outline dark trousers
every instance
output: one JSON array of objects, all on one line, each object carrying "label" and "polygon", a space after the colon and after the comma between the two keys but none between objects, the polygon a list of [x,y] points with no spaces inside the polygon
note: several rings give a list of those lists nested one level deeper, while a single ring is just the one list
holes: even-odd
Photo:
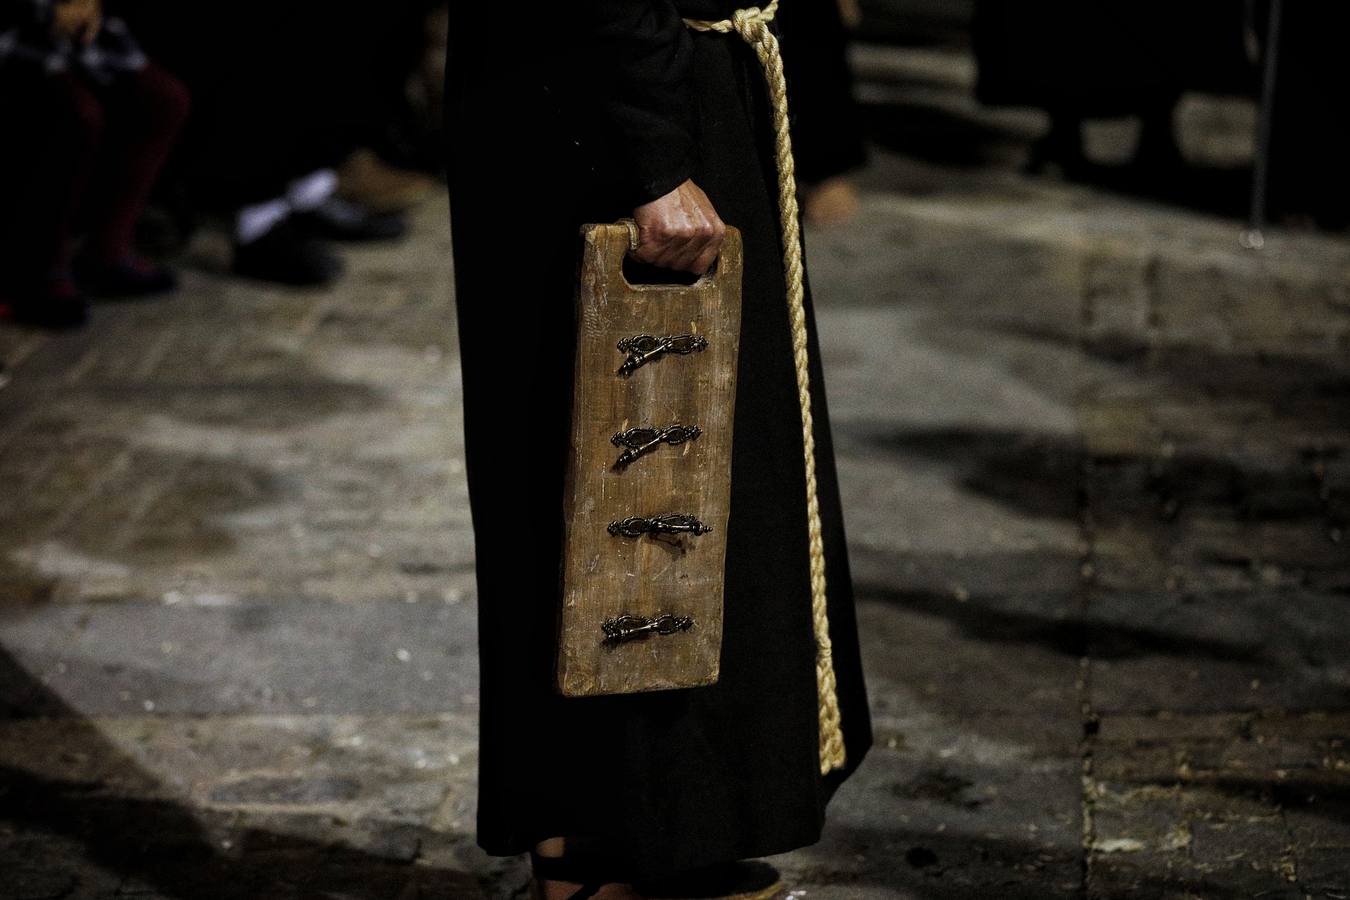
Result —
[{"label": "dark trousers", "polygon": [[182,83],[152,63],[140,72],[119,75],[105,86],[75,73],[0,72],[0,119],[7,134],[0,149],[0,183],[7,201],[0,210],[0,280],[22,289],[68,271],[75,239],[80,232],[87,234],[86,254],[102,263],[123,260],[132,250],[134,226],[188,113],[190,99]]}]

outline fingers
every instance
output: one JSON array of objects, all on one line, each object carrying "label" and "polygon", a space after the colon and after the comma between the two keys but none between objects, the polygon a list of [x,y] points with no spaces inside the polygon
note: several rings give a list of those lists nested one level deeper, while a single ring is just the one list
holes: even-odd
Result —
[{"label": "fingers", "polygon": [[714,240],[708,244],[687,270],[701,275],[709,271],[718,257],[725,234],[725,226],[720,226]]},{"label": "fingers", "polygon": [[710,219],[701,213],[683,216],[673,221],[667,220],[639,226],[639,246],[634,256],[644,262],[663,267],[700,274],[706,271],[716,257],[725,233],[725,226],[716,218]]},{"label": "fingers", "polygon": [[702,275],[709,270],[719,254],[726,232],[726,226],[709,207],[710,217],[699,230],[698,239],[690,244],[688,249],[689,257],[684,263],[682,270]]},{"label": "fingers", "polygon": [[701,275],[708,271],[720,251],[726,232],[726,227],[702,191],[690,181],[669,194],[634,211],[639,230],[639,245],[633,256],[644,263]]},{"label": "fingers", "polygon": [[643,262],[676,270],[702,274],[708,270],[719,254],[727,228],[719,218],[698,217],[663,228],[640,228],[639,248],[634,255]]}]

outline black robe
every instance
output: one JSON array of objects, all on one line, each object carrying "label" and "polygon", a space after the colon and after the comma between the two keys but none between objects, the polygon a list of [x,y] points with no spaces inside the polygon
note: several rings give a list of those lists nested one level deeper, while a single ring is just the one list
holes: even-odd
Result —
[{"label": "black robe", "polygon": [[[848,766],[823,778],[819,773],[817,710],[801,432],[782,270],[768,102],[753,52],[735,35],[691,34],[679,17],[723,18],[734,7],[704,0],[575,0],[520,15],[494,4],[459,4],[452,18],[448,86],[451,197],[468,477],[476,537],[481,685],[478,842],[492,855],[520,854],[545,836],[565,835],[623,873],[643,876],[790,850],[818,840],[829,796],[865,756],[871,739],[825,394],[814,333],[811,342],[819,493],[827,561],[831,627]],[[745,255],[741,349],[733,457],[721,677],[714,687],[626,696],[564,700],[553,692],[555,617],[559,600],[560,516],[571,384],[578,226],[587,221],[612,221],[691,178],[706,191],[722,218],[743,232]]]},{"label": "black robe", "polygon": [[1184,90],[1246,92],[1255,89],[1254,70],[1244,55],[1244,29],[1250,5],[1246,0],[1188,0],[1184,4],[1163,0],[1042,0],[1033,4],[1014,0],[976,0],[971,36],[978,65],[977,99],[996,105],[1028,105],[1085,116],[1117,116],[1137,113],[1163,101],[1169,107]]}]

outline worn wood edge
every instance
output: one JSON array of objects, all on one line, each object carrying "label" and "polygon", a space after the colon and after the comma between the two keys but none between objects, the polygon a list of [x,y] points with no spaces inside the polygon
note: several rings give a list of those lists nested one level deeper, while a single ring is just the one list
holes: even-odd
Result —
[{"label": "worn wood edge", "polygon": [[642,686],[618,690],[609,690],[602,694],[598,694],[592,691],[574,689],[569,683],[559,682],[558,691],[561,696],[579,698],[584,697],[629,695],[712,686],[720,680],[720,664],[709,676],[697,679],[661,681]]},{"label": "worn wood edge", "polygon": [[[566,475],[560,514],[563,518],[563,543],[559,562],[558,589],[555,605],[554,669],[556,690],[563,696],[572,697],[595,696],[593,678],[587,678],[585,668],[578,673],[579,663],[563,652],[567,599],[566,582],[567,548],[573,538],[573,505],[575,494],[576,459],[579,448],[575,411],[575,406],[569,410],[569,427],[567,441]],[[577,325],[574,353],[574,379],[584,340],[581,324],[583,317],[582,300],[588,269],[592,278],[598,278],[611,268],[605,264],[605,255],[598,245],[604,229],[623,230],[627,242],[627,227],[620,225],[589,224],[581,226],[582,250],[578,265],[573,298],[574,314]],[[574,389],[570,400],[575,404],[576,396]]]}]

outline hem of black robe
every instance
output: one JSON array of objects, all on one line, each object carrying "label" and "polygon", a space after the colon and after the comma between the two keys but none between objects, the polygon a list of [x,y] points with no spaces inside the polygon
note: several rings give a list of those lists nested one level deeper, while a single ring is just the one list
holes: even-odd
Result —
[{"label": "hem of black robe", "polygon": [[[601,875],[612,883],[656,880],[732,862],[775,856],[811,846],[819,842],[823,833],[823,820],[817,827],[801,834],[761,843],[750,842],[715,853],[692,855],[675,860],[673,864],[654,864],[648,860],[606,858],[597,853],[586,860],[587,868],[608,874]],[[527,854],[545,837],[536,840],[498,845],[479,841],[478,845],[487,855],[495,857],[513,857]]]},{"label": "hem of black robe", "polygon": [[[827,820],[828,806],[838,789],[861,766],[872,746],[872,740],[867,740],[860,749],[850,749],[846,765],[819,778],[820,813],[817,818],[798,834],[755,840],[707,853],[693,854],[675,859],[674,865],[655,864],[650,860],[632,858],[616,861],[594,860],[595,864],[604,866],[606,871],[612,871],[616,880],[628,881],[658,879],[722,864],[783,854],[814,845],[821,840]],[[521,835],[494,840],[477,837],[476,845],[491,857],[512,857],[528,854],[542,840],[566,835],[566,826],[554,828],[546,827],[531,829],[535,836],[527,837]]]}]

